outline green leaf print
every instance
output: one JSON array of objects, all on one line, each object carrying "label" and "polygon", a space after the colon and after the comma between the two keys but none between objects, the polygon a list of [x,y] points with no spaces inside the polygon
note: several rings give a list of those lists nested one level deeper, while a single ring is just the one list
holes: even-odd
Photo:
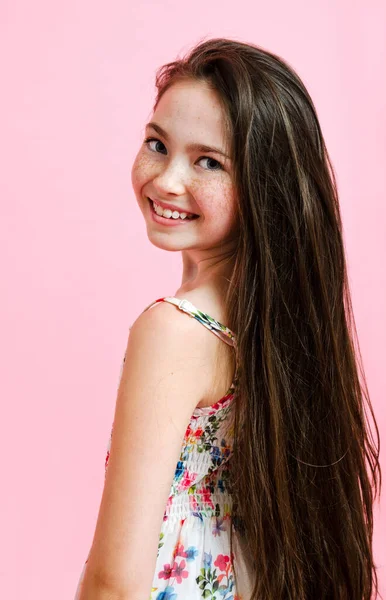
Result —
[{"label": "green leaf print", "polygon": [[161,541],[163,539],[164,535],[164,534],[162,531],[159,536],[159,541],[157,555],[157,559],[158,557],[160,548],[165,544]]}]

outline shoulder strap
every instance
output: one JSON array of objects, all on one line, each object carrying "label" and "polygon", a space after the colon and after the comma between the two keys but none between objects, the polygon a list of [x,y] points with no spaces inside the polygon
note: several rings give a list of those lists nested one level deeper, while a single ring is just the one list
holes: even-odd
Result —
[{"label": "shoulder strap", "polygon": [[143,312],[160,302],[165,301],[175,305],[179,309],[197,320],[227,344],[232,346],[236,346],[236,335],[227,327],[206,313],[204,313],[197,308],[189,301],[185,299],[181,299],[174,297],[164,297],[156,300],[146,307]]}]

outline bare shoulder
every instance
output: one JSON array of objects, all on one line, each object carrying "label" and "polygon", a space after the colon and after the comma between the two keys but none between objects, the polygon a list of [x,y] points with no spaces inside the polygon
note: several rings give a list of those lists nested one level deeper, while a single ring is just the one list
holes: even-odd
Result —
[{"label": "bare shoulder", "polygon": [[[187,369],[185,383],[185,389],[193,395],[193,399],[186,398],[186,402],[196,399],[195,406],[202,407],[211,405],[225,395],[229,388],[235,373],[236,363],[234,349],[216,336],[198,321],[182,311],[173,304],[166,302],[160,302],[139,315],[135,323],[135,335],[138,348],[145,342],[149,345],[148,349],[142,348],[142,352],[150,352],[152,347],[154,352],[162,355],[162,360],[169,361],[178,369],[181,377]],[[182,294],[174,295],[179,299],[185,299],[191,302],[200,310],[226,325],[223,310],[220,300],[216,301],[200,290],[193,290]],[[159,362],[160,367],[171,370],[171,364],[166,364]],[[133,334],[134,323],[131,330]]]},{"label": "bare shoulder", "polygon": [[167,389],[168,385],[181,385],[185,403],[193,410],[206,394],[211,374],[210,355],[211,335],[205,327],[170,303],[162,302],[150,308],[139,315],[131,327],[126,352],[126,363],[131,362],[131,366],[136,365],[138,369],[152,372],[151,378]]},{"label": "bare shoulder", "polygon": [[[207,330],[196,320],[173,304],[166,302],[160,302],[140,314],[134,322],[130,330],[130,336],[135,338],[137,343],[141,343],[148,344],[155,347],[160,346],[165,349],[167,343],[170,353],[181,355],[182,358],[193,357],[194,352],[198,347],[202,352],[207,346],[207,342],[210,337]],[[197,360],[202,360],[202,356],[198,355]]]}]

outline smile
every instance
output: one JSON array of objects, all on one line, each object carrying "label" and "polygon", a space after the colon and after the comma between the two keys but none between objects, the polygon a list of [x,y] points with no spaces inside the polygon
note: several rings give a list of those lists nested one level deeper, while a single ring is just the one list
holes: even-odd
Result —
[{"label": "smile", "polygon": [[183,212],[173,211],[170,209],[163,209],[156,203],[148,197],[147,197],[150,207],[152,218],[158,223],[165,225],[172,226],[185,225],[193,221],[197,220],[200,216],[196,215],[192,217]]}]

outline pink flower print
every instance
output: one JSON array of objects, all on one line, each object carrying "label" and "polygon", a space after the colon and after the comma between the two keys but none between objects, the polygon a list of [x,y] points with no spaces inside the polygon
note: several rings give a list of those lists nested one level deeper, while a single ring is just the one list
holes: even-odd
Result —
[{"label": "pink flower print", "polygon": [[167,580],[171,577],[172,571],[170,564],[165,564],[163,570],[158,573],[158,578]]},{"label": "pink flower print", "polygon": [[204,487],[198,492],[202,495],[202,499],[204,503],[208,503],[211,508],[214,508],[214,505],[211,497],[211,493],[210,489],[204,488]]},{"label": "pink flower print", "polygon": [[168,514],[171,506],[173,502],[173,495],[170,495],[167,501],[164,513],[163,520],[164,521],[166,521],[168,518]]},{"label": "pink flower print", "polygon": [[174,562],[172,572],[172,576],[176,578],[177,582],[178,583],[182,583],[182,578],[187,578],[189,574],[188,571],[184,571],[184,568],[186,564],[186,560],[182,560],[180,564],[178,565],[176,561]]},{"label": "pink flower print", "polygon": [[183,475],[183,477],[178,486],[178,491],[182,491],[190,487],[193,483],[197,475],[197,473],[192,473],[190,472],[186,469]]},{"label": "pink flower print", "polygon": [[214,565],[218,567],[221,571],[226,571],[227,569],[227,563],[230,561],[229,556],[219,554],[216,560],[215,562],[214,560]]},{"label": "pink flower print", "polygon": [[174,557],[178,556],[186,558],[187,556],[187,554],[184,549],[184,545],[182,543],[178,542],[176,544],[173,556]]},{"label": "pink flower print", "polygon": [[194,512],[197,512],[198,506],[197,500],[195,496],[194,495],[190,495],[189,498],[190,509]]}]

